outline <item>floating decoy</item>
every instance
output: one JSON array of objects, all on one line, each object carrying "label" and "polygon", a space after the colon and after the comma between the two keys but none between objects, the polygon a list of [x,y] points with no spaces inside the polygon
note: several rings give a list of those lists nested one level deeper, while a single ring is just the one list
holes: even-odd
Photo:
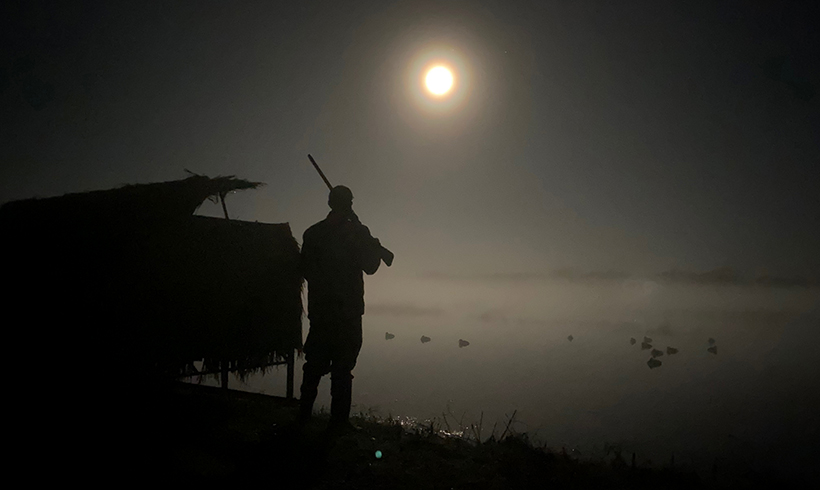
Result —
[{"label": "floating decoy", "polygon": [[667,347],[666,352],[666,353],[670,355],[678,353],[679,351],[678,349],[671,347]]},{"label": "floating decoy", "polygon": [[658,357],[664,355],[663,351],[662,351],[658,349],[653,349],[651,352],[651,354],[653,358]]},{"label": "floating decoy", "polygon": [[567,338],[569,342],[570,341],[571,342],[573,340],[573,336],[571,335],[570,334]]},{"label": "floating decoy", "polygon": [[652,348],[652,345],[644,341],[643,343],[642,341],[641,348],[642,350],[646,350]]},{"label": "floating decoy", "polygon": [[717,346],[713,345],[707,349],[707,351],[713,354],[717,354]]},{"label": "floating decoy", "polygon": [[652,339],[648,337],[645,336],[643,340],[644,343],[651,343],[652,341]]},{"label": "floating decoy", "polygon": [[458,344],[460,348],[467,346],[471,344],[467,341],[462,339],[459,339]]},{"label": "floating decoy", "polygon": [[630,345],[635,345],[637,341],[636,340],[635,338],[630,338]]},{"label": "floating decoy", "polygon": [[385,334],[385,338],[386,340],[390,340],[394,338],[395,336],[396,335],[386,332]]},{"label": "floating decoy", "polygon": [[420,339],[422,343],[426,343],[430,341],[432,339],[426,336],[421,336],[421,339]]},{"label": "floating decoy", "polygon": [[662,362],[654,358],[650,358],[647,363],[647,364],[651,370],[652,369],[658,367],[662,365]]},{"label": "floating decoy", "polygon": [[710,345],[714,345],[715,343],[715,339],[711,338],[710,339],[709,337],[708,342]]}]

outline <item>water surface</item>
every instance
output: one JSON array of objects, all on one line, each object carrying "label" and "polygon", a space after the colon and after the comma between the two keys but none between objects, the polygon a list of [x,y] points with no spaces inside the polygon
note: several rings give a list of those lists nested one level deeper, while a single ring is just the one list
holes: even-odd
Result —
[{"label": "water surface", "polygon": [[[590,457],[603,456],[607,444],[617,446],[627,455],[636,452],[640,463],[666,464],[674,453],[676,464],[689,464],[702,469],[717,463],[771,466],[786,471],[808,471],[819,448],[820,378],[817,355],[820,344],[820,296],[817,289],[665,284],[647,280],[572,281],[528,279],[454,279],[428,277],[382,280],[377,275],[367,280],[367,310],[364,321],[364,344],[354,376],[354,410],[426,420],[435,417],[467,425],[478,421],[483,411],[483,436],[499,432],[515,410],[515,430],[525,431],[552,447],[564,447]],[[253,391],[284,395],[284,369],[232,385]],[[662,366],[649,369],[650,350],[640,349],[646,335],[656,349],[677,348],[678,354],[658,356]],[[329,379],[323,379],[317,406],[329,406]],[[297,387],[301,380],[301,359],[297,365]],[[707,351],[713,338],[718,354]],[[459,338],[471,343],[459,349]],[[385,331],[396,337],[385,341]],[[422,334],[433,340],[422,344]]]}]

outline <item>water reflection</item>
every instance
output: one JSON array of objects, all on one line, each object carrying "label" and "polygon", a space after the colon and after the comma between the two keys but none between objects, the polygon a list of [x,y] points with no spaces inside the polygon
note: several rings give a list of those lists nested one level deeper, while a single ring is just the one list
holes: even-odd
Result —
[{"label": "water reflection", "polygon": [[[522,428],[553,447],[578,447],[591,455],[606,442],[659,461],[667,461],[673,452],[677,463],[698,462],[709,468],[717,457],[786,465],[802,461],[817,448],[820,406],[820,368],[816,362],[820,340],[820,297],[816,289],[656,286],[649,290],[629,284],[589,285],[554,283],[498,284],[490,282],[443,282],[419,279],[389,280],[368,276],[367,304],[394,304],[399,297],[415,308],[437,309],[438,316],[401,315],[385,308],[385,313],[364,315],[365,340],[355,374],[354,403],[361,407],[423,420],[438,417],[450,399],[456,413],[467,413],[465,426],[478,421],[480,412],[489,426],[517,408]],[[253,381],[273,394],[277,375]],[[390,342],[378,341],[387,328],[394,336]],[[717,353],[716,337],[729,349]],[[634,347],[642,338],[641,349],[624,347],[625,339]],[[435,334],[435,344],[423,333]],[[329,405],[329,396],[317,402]],[[461,348],[470,339],[470,350]]]}]

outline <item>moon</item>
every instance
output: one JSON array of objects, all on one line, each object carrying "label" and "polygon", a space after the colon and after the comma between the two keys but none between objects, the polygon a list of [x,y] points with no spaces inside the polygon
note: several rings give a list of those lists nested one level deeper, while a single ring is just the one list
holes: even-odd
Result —
[{"label": "moon", "polygon": [[448,69],[442,66],[435,66],[427,72],[425,79],[425,83],[429,91],[436,96],[442,96],[449,92],[453,85],[453,75]]}]

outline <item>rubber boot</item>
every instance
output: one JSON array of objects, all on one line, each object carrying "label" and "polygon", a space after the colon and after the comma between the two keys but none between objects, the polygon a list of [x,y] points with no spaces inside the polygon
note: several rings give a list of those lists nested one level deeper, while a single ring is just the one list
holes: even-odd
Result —
[{"label": "rubber boot", "polygon": [[343,373],[332,373],[331,382],[331,425],[338,426],[344,426],[349,425],[349,416],[351,408],[352,396],[352,383],[353,375],[349,372]]},{"label": "rubber boot", "polygon": [[300,391],[301,392],[298,422],[299,426],[303,426],[310,422],[312,416],[313,406],[318,393],[318,387],[321,376],[304,373],[303,380]]}]

